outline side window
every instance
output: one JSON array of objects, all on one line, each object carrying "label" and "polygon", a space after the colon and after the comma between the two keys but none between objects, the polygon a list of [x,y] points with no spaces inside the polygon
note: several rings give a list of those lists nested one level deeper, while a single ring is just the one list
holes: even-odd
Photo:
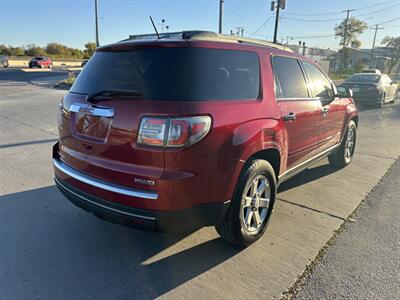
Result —
[{"label": "side window", "polygon": [[314,97],[327,99],[333,97],[333,92],[332,87],[330,82],[326,77],[318,68],[311,64],[306,62],[303,62],[303,64],[309,83],[308,83],[310,88],[313,92]]},{"label": "side window", "polygon": [[295,59],[284,57],[274,56],[272,59],[274,75],[275,77],[275,95],[277,99],[282,98],[287,98],[291,99],[298,98],[309,98],[304,76],[297,60]]}]

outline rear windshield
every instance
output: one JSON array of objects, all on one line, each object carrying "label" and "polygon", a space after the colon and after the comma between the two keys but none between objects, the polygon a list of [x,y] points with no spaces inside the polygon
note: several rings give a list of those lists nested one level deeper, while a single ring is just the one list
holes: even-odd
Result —
[{"label": "rear windshield", "polygon": [[257,99],[259,95],[260,78],[259,71],[259,61],[257,53],[253,52],[202,48],[158,48],[156,49],[145,49],[121,52],[97,52],[90,60],[86,66],[81,72],[71,89],[75,93],[91,94],[106,90],[118,90],[131,91],[141,94],[143,99],[182,101],[253,99]]},{"label": "rear windshield", "polygon": [[345,81],[347,82],[378,82],[379,80],[379,75],[371,74],[370,74],[364,73],[366,74],[354,75],[352,76]]}]

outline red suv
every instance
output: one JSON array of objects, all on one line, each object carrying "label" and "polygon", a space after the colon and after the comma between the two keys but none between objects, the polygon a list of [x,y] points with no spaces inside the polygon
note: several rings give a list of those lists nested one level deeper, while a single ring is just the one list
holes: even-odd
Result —
[{"label": "red suv", "polygon": [[202,226],[215,225],[219,234],[230,242],[246,246],[260,238],[265,231],[273,209],[278,184],[305,169],[314,162],[325,157],[336,167],[344,167],[351,162],[355,146],[358,115],[350,90],[343,88],[337,90],[318,65],[311,60],[269,42],[199,31],[178,33],[157,39],[131,39],[99,48],[83,70],[60,105],[59,125],[59,142],[54,146],[53,157],[56,184],[68,199],[78,206],[106,220],[135,227],[167,231],[192,230]]},{"label": "red suv", "polygon": [[52,68],[52,66],[53,64],[51,59],[47,57],[42,56],[38,56],[33,58],[29,61],[29,68],[37,67],[42,68]]}]

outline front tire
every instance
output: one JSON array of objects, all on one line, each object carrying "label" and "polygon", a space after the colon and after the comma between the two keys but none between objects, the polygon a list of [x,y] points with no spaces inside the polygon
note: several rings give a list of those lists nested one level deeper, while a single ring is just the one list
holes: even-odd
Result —
[{"label": "front tire", "polygon": [[356,133],[357,127],[355,122],[352,119],[349,123],[340,147],[338,151],[328,156],[328,160],[333,167],[340,169],[345,167],[350,164],[353,158],[355,148],[356,144]]},{"label": "front tire", "polygon": [[246,247],[255,242],[262,236],[267,228],[272,211],[276,194],[276,179],[274,170],[268,162],[260,159],[256,159],[246,164],[238,180],[230,207],[224,220],[216,226],[216,230],[223,239],[231,243]]}]

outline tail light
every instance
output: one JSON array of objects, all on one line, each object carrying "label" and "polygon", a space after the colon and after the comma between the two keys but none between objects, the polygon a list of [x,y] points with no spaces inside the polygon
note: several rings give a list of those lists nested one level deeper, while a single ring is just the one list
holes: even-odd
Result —
[{"label": "tail light", "polygon": [[209,131],[211,126],[211,118],[208,116],[197,116],[195,117],[173,118],[151,117],[144,117],[141,121],[138,134],[138,143],[141,144],[162,147],[181,147],[191,145],[199,141],[205,137]]}]

